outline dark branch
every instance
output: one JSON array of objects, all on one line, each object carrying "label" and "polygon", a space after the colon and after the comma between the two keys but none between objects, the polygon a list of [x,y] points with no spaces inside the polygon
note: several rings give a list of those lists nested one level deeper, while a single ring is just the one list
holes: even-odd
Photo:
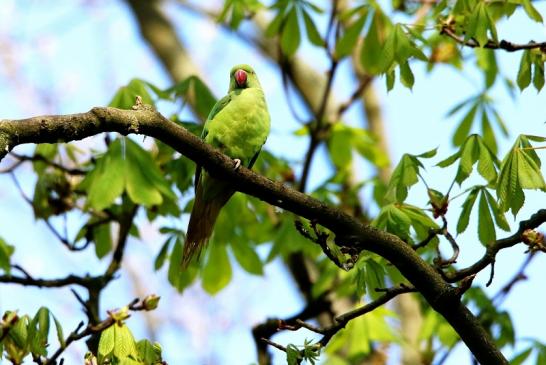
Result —
[{"label": "dark branch", "polygon": [[454,30],[449,27],[449,25],[444,25],[440,33],[446,35],[454,40],[458,43],[472,48],[477,48],[481,47],[491,49],[501,49],[509,52],[513,52],[521,50],[534,49],[546,49],[546,42],[537,43],[533,41],[523,44],[518,44],[504,40],[497,42],[490,40],[485,44],[481,46],[479,44],[476,40],[472,39],[465,40],[464,38],[456,34]]},{"label": "dark branch", "polygon": [[32,156],[20,155],[13,152],[12,151],[11,155],[20,162],[42,162],[49,166],[66,173],[70,175],[83,175],[87,172],[81,169],[75,168],[70,168],[49,160],[43,156],[38,154]]},{"label": "dark branch", "polygon": [[386,290],[382,296],[375,300],[363,306],[341,315],[335,318],[335,324],[322,330],[323,337],[319,342],[323,347],[326,346],[333,336],[346,326],[350,321],[374,310],[399,295],[404,293],[415,292],[415,288],[402,285]]},{"label": "dark branch", "polygon": [[[56,364],[56,361],[71,343],[79,340],[91,335],[99,334],[116,323],[117,321],[115,312],[110,311],[108,317],[104,320],[96,324],[89,323],[82,331],[82,329],[84,322],[79,323],[75,330],[72,331],[65,340],[63,345],[60,346],[50,358],[46,359],[43,363],[45,365],[51,365]],[[139,300],[135,299],[126,307],[131,311],[136,311],[149,310],[144,303],[144,301],[139,302]],[[129,315],[128,313],[126,319]]]},{"label": "dark branch", "polygon": [[85,277],[70,275],[64,278],[54,279],[48,279],[34,278],[27,274],[25,277],[16,276],[8,275],[0,275],[0,283],[6,283],[17,284],[25,286],[33,286],[43,288],[58,288],[73,285],[77,285],[88,288],[93,285],[96,281],[98,277],[84,276]]},{"label": "dark branch", "polygon": [[[203,166],[213,176],[220,177],[234,185],[238,191],[251,195],[310,220],[315,220],[319,224],[333,232],[337,243],[358,250],[366,250],[382,256],[398,268],[401,272],[439,313],[443,315],[458,333],[477,358],[483,363],[507,364],[506,360],[474,316],[459,300],[456,289],[447,284],[439,273],[416,254],[414,250],[398,237],[359,222],[352,217],[313,198],[279,183],[270,180],[243,167],[234,171],[232,160],[198,138],[185,129],[154,111],[146,109],[132,110],[123,110],[112,108],[94,108],[90,112],[63,116],[44,116],[15,121],[11,120],[0,121],[0,160],[15,146],[25,143],[53,143],[77,140],[104,132],[113,131],[126,135],[131,133],[142,134],[159,139],[182,154]],[[542,217],[546,219],[546,209]]]},{"label": "dark branch", "polygon": [[[330,326],[324,328],[320,328],[307,323],[301,318],[296,319],[289,322],[280,322],[277,328],[293,331],[299,330],[301,328],[305,328],[311,331],[322,335],[323,337],[318,341],[317,345],[322,348],[326,346],[333,337],[333,336],[346,327],[349,322],[354,319],[362,316],[374,310],[399,295],[404,293],[415,292],[415,288],[404,285],[401,285],[397,287],[383,290],[377,289],[375,290],[386,292],[381,297],[363,306],[341,315],[334,319],[335,323]],[[269,344],[286,352],[286,349],[282,346],[262,338],[261,340]]]},{"label": "dark branch", "polygon": [[527,220],[520,222],[519,228],[517,232],[510,236],[499,240],[487,247],[485,254],[482,258],[472,265],[464,269],[458,271],[452,274],[446,274],[446,277],[449,282],[456,282],[470,275],[478,273],[490,264],[494,263],[497,253],[501,250],[515,245],[519,243],[523,242],[523,233],[527,230],[536,228],[546,221],[546,209],[541,209],[534,214]]},{"label": "dark branch", "polygon": [[311,299],[306,305],[304,309],[299,313],[289,318],[284,319],[272,318],[254,327],[252,331],[253,336],[258,352],[258,364],[270,364],[271,360],[267,350],[267,344],[272,344],[263,339],[268,339],[280,330],[298,326],[298,321],[310,319],[316,317],[322,313],[331,311],[331,302],[327,299],[328,293],[324,293],[315,299]]}]

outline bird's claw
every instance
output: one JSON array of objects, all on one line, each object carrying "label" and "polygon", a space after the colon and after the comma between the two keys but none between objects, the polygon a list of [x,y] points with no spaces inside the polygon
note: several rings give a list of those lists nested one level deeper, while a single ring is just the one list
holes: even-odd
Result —
[{"label": "bird's claw", "polygon": [[239,159],[234,159],[235,165],[234,169],[237,170],[238,170],[241,165],[241,160]]}]

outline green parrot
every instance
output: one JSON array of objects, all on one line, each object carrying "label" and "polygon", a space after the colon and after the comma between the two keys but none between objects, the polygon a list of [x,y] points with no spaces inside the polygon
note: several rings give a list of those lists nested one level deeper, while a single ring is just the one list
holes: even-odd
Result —
[{"label": "green parrot", "polygon": [[[230,72],[230,81],[228,93],[214,105],[203,128],[202,140],[218,149],[228,156],[234,159],[236,170],[241,165],[251,168],[255,162],[269,133],[270,127],[270,118],[262,88],[252,67],[248,65],[242,64],[233,67]],[[196,169],[195,186],[195,198],[189,222],[185,244],[183,249],[182,268],[186,268],[194,257],[198,259],[203,248],[211,237],[214,224],[221,209],[235,192],[234,188],[227,182],[212,177],[198,165]]]}]

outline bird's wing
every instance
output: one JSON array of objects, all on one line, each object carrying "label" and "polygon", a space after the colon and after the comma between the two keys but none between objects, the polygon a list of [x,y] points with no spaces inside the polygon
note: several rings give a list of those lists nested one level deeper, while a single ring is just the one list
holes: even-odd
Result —
[{"label": "bird's wing", "polygon": [[[227,105],[228,105],[231,100],[231,95],[229,94],[217,101],[217,102],[212,108],[206,121],[201,135],[201,139],[205,139],[208,133],[208,125],[213,122],[214,117]],[[200,165],[196,165],[196,170],[194,184],[196,190],[201,173],[202,168]]]},{"label": "bird's wing", "polygon": [[256,161],[260,153],[262,148],[260,146],[260,148],[254,155],[250,161],[248,165],[248,168],[251,169]]}]

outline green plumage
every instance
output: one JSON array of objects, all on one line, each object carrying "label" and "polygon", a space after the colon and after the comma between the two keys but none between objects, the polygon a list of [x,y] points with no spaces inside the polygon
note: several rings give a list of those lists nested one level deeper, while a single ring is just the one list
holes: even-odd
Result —
[{"label": "green plumage", "polygon": [[[218,101],[212,109],[204,126],[202,137],[205,142],[213,146],[232,158],[240,160],[241,164],[251,169],[268,135],[270,127],[270,119],[262,89],[254,70],[249,65],[238,65],[233,67],[230,73],[230,83],[228,94]],[[226,204],[235,191],[227,182],[213,178],[199,166],[197,166],[195,185],[196,195],[188,227],[186,240],[183,251],[182,268],[187,267],[194,257],[198,259],[201,252],[212,234],[214,224],[222,207]]]}]

